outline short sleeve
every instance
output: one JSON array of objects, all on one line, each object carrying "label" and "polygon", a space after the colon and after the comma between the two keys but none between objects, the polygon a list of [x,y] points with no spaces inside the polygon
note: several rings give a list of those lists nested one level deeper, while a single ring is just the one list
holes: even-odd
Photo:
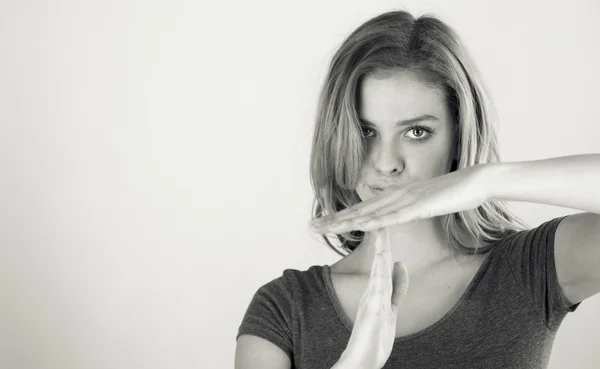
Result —
[{"label": "short sleeve", "polygon": [[293,303],[291,293],[286,286],[284,282],[284,278],[280,277],[260,287],[254,295],[246,311],[238,330],[236,339],[243,334],[258,336],[271,342],[280,348],[293,360],[292,354],[293,350],[292,331],[291,332]]},{"label": "short sleeve", "polygon": [[547,326],[553,330],[557,329],[566,313],[575,311],[580,303],[570,306],[563,293],[558,281],[555,264],[554,249],[555,232],[559,224],[566,216],[562,216],[549,220],[534,228],[517,232],[509,236],[506,252],[508,262],[513,275],[522,288],[534,307],[542,316]]}]

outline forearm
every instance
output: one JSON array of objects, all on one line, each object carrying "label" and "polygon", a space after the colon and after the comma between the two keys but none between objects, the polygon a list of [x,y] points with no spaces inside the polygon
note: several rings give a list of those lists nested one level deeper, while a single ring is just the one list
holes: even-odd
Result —
[{"label": "forearm", "polygon": [[483,177],[489,192],[488,199],[492,200],[532,202],[583,210],[600,214],[600,154],[584,154],[529,161],[483,164],[486,173]]}]

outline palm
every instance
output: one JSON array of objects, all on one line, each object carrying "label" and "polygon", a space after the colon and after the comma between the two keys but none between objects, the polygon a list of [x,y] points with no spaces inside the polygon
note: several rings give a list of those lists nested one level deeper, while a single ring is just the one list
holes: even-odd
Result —
[{"label": "palm", "polygon": [[397,305],[401,298],[405,295],[408,288],[408,275],[405,268],[399,268],[393,277],[391,255],[387,230],[383,229],[377,231],[372,269],[368,285],[360,300],[355,322],[347,349],[351,351],[351,356],[366,368],[381,368],[390,356],[394,343],[397,318]]}]

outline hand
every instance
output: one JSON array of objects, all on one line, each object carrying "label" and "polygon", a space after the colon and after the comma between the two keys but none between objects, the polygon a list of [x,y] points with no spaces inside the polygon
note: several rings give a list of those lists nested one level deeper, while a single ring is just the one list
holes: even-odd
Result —
[{"label": "hand", "polygon": [[355,230],[360,230],[366,232],[391,225],[448,214],[475,208],[487,201],[489,197],[484,168],[486,164],[480,164],[422,181],[414,182],[403,185],[388,187],[384,193],[374,197],[331,215],[322,217],[313,221],[310,225],[314,231],[322,234],[331,232],[339,234]]},{"label": "hand", "polygon": [[398,305],[400,301],[407,293],[409,280],[407,268],[400,262],[394,263],[393,274],[391,266],[391,254],[387,229],[376,230],[375,251],[370,278],[366,289],[361,298],[352,332],[347,347],[342,355],[341,361],[349,363],[354,367],[358,367],[362,369],[380,369],[389,358],[394,344],[397,318]]}]

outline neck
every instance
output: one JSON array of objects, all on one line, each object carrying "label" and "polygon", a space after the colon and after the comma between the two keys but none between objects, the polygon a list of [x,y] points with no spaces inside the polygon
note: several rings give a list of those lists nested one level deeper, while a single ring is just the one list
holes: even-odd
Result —
[{"label": "neck", "polygon": [[[451,259],[455,254],[443,236],[439,217],[423,219],[386,227],[389,234],[392,263],[400,261],[405,265],[411,275],[419,273],[444,261]],[[371,269],[375,246],[374,232],[367,232],[363,240],[359,245],[348,257],[352,256],[353,272],[365,275],[369,275]]]}]

